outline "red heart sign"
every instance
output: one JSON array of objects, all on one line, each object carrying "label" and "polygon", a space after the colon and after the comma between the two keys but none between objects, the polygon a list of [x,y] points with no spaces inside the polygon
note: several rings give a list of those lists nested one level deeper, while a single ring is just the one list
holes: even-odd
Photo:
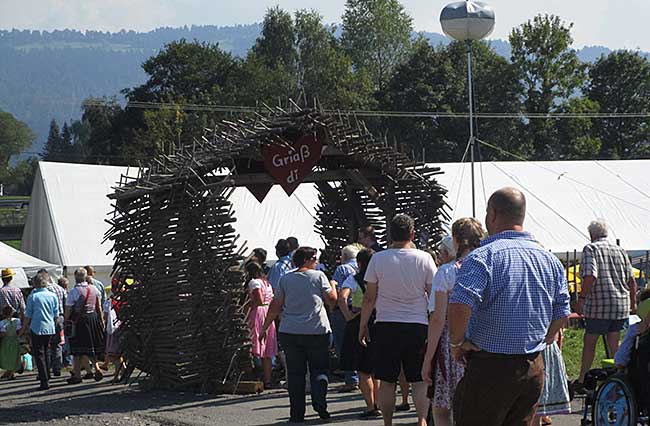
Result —
[{"label": "red heart sign", "polygon": [[308,134],[301,137],[293,143],[292,147],[288,147],[275,145],[267,145],[262,148],[262,153],[266,170],[285,191],[290,196],[304,179],[310,174],[314,165],[318,162],[321,157],[322,151],[322,145],[315,134]]}]

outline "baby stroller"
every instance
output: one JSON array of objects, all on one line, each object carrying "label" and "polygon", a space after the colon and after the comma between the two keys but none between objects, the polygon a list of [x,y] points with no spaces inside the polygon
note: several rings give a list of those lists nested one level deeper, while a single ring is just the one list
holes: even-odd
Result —
[{"label": "baby stroller", "polygon": [[650,336],[647,332],[645,335],[637,337],[630,362],[625,370],[619,370],[615,368],[603,368],[590,370],[585,377],[584,385],[587,392],[583,404],[583,417],[581,421],[581,426],[627,426],[650,425],[649,417],[650,413]]}]

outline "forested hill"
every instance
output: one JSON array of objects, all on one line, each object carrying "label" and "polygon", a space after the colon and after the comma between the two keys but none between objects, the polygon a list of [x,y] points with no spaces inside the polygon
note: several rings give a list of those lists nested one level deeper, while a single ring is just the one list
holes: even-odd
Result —
[{"label": "forested hill", "polygon": [[[177,28],[161,28],[148,32],[122,31],[115,33],[95,31],[82,32],[73,30],[38,31],[0,30],[0,109],[11,113],[29,125],[37,135],[37,140],[31,152],[39,152],[47,137],[49,124],[53,117],[59,123],[80,117],[82,101],[88,97],[119,96],[122,89],[141,84],[147,79],[140,66],[146,58],[156,54],[165,44],[182,38],[212,43],[219,43],[220,47],[236,56],[244,56],[261,32],[261,24],[251,24],[228,27],[206,26],[196,26]],[[602,55],[609,53],[609,49],[602,47],[587,47],[578,54],[581,60],[590,62]],[[511,48],[507,42],[498,40],[491,43],[497,53],[509,57]],[[447,39],[439,33],[425,33],[432,44],[447,43]]]}]

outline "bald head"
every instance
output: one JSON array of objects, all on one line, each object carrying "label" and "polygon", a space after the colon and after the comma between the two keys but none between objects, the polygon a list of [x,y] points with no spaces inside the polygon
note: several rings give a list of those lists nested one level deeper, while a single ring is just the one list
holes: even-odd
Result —
[{"label": "bald head", "polygon": [[489,199],[487,211],[486,222],[490,234],[494,234],[506,230],[522,230],[526,212],[526,200],[524,194],[516,188],[507,187],[494,192]]}]

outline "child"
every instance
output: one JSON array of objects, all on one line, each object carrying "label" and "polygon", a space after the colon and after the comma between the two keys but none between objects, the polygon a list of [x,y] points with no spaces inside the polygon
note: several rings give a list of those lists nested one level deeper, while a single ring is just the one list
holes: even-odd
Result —
[{"label": "child", "polygon": [[626,334],[614,358],[616,367],[622,369],[626,367],[630,361],[632,349],[633,348],[636,337],[647,332],[650,325],[650,288],[643,290],[639,296],[639,303],[637,311],[637,314],[642,321],[629,326]]},{"label": "child", "polygon": [[12,318],[14,311],[9,304],[2,309],[2,321],[0,321],[0,369],[6,370],[2,377],[11,380],[15,380],[15,371],[20,368],[20,350],[17,332],[22,326],[20,319],[16,318]]}]

